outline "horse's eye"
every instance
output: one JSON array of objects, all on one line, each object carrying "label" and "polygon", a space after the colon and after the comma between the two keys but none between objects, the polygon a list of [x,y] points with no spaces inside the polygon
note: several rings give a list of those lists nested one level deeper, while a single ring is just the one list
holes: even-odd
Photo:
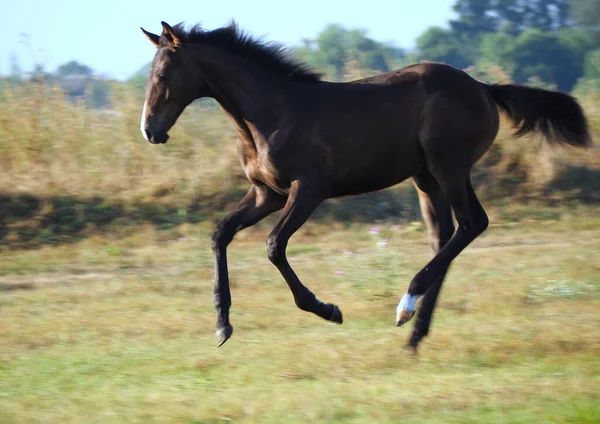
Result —
[{"label": "horse's eye", "polygon": [[159,80],[162,82],[166,82],[168,79],[168,75],[166,73],[163,73],[159,74]]}]

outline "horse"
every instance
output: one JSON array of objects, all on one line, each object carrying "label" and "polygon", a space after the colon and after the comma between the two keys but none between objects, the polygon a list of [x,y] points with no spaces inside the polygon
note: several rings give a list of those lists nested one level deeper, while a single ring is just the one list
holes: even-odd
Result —
[{"label": "horse", "polygon": [[433,312],[441,287],[452,261],[488,227],[489,219],[474,190],[470,176],[472,167],[488,150],[497,136],[501,111],[511,120],[518,136],[534,132],[540,133],[551,144],[585,147],[591,145],[587,120],[580,106],[574,98],[564,93],[516,84],[483,84],[462,71],[442,63],[425,62],[348,83],[324,81],[321,75],[290,56],[280,44],[264,42],[245,33],[233,22],[223,27],[208,31],[197,25],[188,28],[163,22],[160,36],[141,29],[157,50],[150,69],[140,127],[143,137],[152,144],[164,144],[169,140],[168,132],[185,108],[196,99],[209,97],[216,100],[240,132],[237,147],[242,168],[251,185],[245,196],[217,225],[212,237],[214,264],[214,303],[217,313],[216,336],[219,347],[234,334],[229,315],[231,299],[227,261],[227,247],[238,232],[281,209],[281,215],[266,240],[267,257],[280,272],[290,289],[297,307],[340,325],[344,317],[336,304],[322,302],[300,280],[288,262],[286,252],[289,239],[325,199],[371,192],[387,188],[411,178],[417,193],[433,257],[413,278],[396,308],[396,326],[402,326],[415,316],[417,299],[422,298],[414,327],[406,346],[416,352],[419,343],[429,332]]}]

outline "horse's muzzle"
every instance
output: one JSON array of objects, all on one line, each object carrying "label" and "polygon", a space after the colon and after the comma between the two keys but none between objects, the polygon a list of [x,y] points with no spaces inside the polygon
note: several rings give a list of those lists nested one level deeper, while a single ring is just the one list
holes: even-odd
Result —
[{"label": "horse's muzzle", "polygon": [[148,129],[147,128],[143,131],[145,131],[146,139],[152,144],[166,144],[169,138],[169,136],[167,132],[166,131],[152,132]]}]

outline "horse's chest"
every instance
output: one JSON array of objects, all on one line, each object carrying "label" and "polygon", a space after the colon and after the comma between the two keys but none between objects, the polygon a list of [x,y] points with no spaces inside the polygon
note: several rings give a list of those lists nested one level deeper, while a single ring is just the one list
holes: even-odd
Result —
[{"label": "horse's chest", "polygon": [[247,178],[252,184],[259,185],[265,185],[277,192],[281,194],[287,194],[290,186],[290,181],[289,177],[286,173],[284,164],[279,164],[277,160],[267,153],[256,152],[252,155],[242,155],[242,164],[244,172]]}]

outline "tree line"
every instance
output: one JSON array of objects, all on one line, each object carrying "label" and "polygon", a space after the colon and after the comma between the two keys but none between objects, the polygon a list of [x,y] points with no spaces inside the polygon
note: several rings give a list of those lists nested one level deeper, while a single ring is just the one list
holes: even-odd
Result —
[{"label": "tree line", "polygon": [[22,71],[14,54],[11,58],[10,72],[7,78],[0,78],[0,90],[5,86],[10,86],[14,87],[24,82],[34,82],[57,85],[62,89],[67,97],[73,101],[80,101],[88,106],[96,108],[104,108],[110,105],[111,84],[115,82],[94,74],[92,68],[73,60],[61,65],[53,72],[47,72],[42,65],[37,64],[30,73],[26,74]]},{"label": "tree line", "polygon": [[406,64],[427,60],[447,63],[460,69],[484,67],[490,64],[499,65],[515,82],[528,83],[533,77],[564,91],[570,91],[581,77],[591,79],[600,77],[600,0],[457,0],[453,7],[458,18],[449,21],[448,28],[431,27],[418,37],[415,50],[410,52],[370,39],[365,31],[354,29],[350,30],[334,24],[328,26],[314,39],[304,40],[303,45],[293,49],[294,53],[312,65],[327,72],[335,78],[341,78],[349,61],[356,61],[361,67],[385,72]]},{"label": "tree line", "polygon": [[[289,48],[292,54],[322,72],[330,79],[339,81],[351,77],[353,68],[373,72],[384,72],[421,61],[437,61],[447,63],[458,68],[470,70],[484,69],[492,64],[500,67],[509,78],[516,82],[542,84],[567,92],[571,91],[580,79],[591,80],[600,78],[600,0],[457,0],[453,7],[457,17],[449,22],[447,28],[437,27],[428,28],[417,38],[415,49],[408,51],[389,43],[380,42],[371,38],[366,30],[346,28],[338,24],[330,24],[312,39],[304,39],[300,45]],[[82,99],[95,108],[108,106],[111,88],[108,80],[95,76],[92,69],[75,61],[61,65],[54,73],[47,73],[39,66],[29,75],[29,79],[58,83],[72,100]],[[146,64],[124,83],[140,94],[144,93],[149,64]],[[23,79],[17,65],[13,60],[10,77],[4,79],[4,83],[15,83]]]},{"label": "tree line", "polygon": [[600,0],[458,0],[453,7],[459,18],[450,21],[448,29],[436,27],[427,29],[418,39],[416,45],[420,59],[431,59],[445,62],[457,67],[481,66],[491,62],[500,66],[517,82],[524,83],[535,77],[564,91],[570,91],[579,78],[598,78],[600,74]]}]

